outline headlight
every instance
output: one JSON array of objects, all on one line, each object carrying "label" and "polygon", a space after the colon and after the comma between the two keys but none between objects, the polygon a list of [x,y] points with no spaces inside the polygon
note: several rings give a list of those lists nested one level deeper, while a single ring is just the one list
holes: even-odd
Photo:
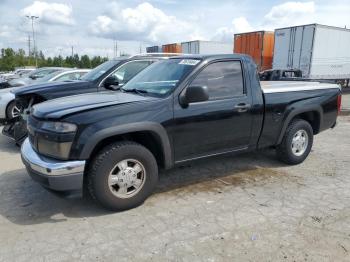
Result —
[{"label": "headlight", "polygon": [[45,130],[54,132],[59,133],[71,133],[76,131],[77,130],[77,126],[75,124],[62,122],[43,122],[41,126],[41,128]]},{"label": "headlight", "polygon": [[72,142],[64,142],[60,143],[47,140],[39,138],[38,141],[37,147],[39,152],[44,155],[55,158],[64,160],[69,158],[69,155],[72,144]]}]

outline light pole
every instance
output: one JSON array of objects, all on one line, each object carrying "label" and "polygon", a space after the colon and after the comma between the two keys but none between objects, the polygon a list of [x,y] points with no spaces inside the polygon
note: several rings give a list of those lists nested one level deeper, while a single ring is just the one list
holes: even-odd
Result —
[{"label": "light pole", "polygon": [[40,17],[36,16],[31,15],[33,16],[26,15],[27,18],[31,19],[32,31],[33,42],[33,46],[35,61],[36,67],[38,66],[37,61],[37,57],[36,46],[35,37],[34,24],[34,20],[39,18]]}]

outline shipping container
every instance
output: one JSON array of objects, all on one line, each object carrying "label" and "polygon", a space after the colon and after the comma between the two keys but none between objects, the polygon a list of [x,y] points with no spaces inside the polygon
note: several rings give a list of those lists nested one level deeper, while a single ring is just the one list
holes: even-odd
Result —
[{"label": "shipping container", "polygon": [[181,44],[177,43],[173,43],[175,44],[171,44],[163,45],[162,47],[163,53],[182,53],[182,51]]},{"label": "shipping container", "polygon": [[246,54],[252,57],[258,67],[259,71],[267,70],[272,68],[273,55],[274,39],[274,33],[265,31],[256,31],[258,32],[253,32],[237,34],[234,35],[234,53]]},{"label": "shipping container", "polygon": [[198,40],[196,41],[184,42],[181,44],[182,48],[182,52],[185,54],[229,54],[233,52],[233,45],[229,43],[216,42],[212,41],[202,41]]},{"label": "shipping container", "polygon": [[303,73],[303,78],[314,79],[339,80],[350,79],[350,30],[343,28],[334,27],[316,24],[299,26],[277,29],[275,31],[275,47],[273,65],[273,69],[300,69]]},{"label": "shipping container", "polygon": [[147,53],[160,53],[164,52],[162,50],[162,46],[150,46],[152,47],[147,47],[146,50]]}]

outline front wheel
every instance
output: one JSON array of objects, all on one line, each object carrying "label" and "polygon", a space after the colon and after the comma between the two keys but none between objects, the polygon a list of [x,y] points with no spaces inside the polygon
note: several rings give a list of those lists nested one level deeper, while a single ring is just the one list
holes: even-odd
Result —
[{"label": "front wheel", "polygon": [[20,108],[17,106],[15,101],[11,101],[13,102],[10,102],[8,106],[6,112],[6,116],[7,114],[8,119],[12,119],[20,116],[21,112]]},{"label": "front wheel", "polygon": [[301,163],[306,159],[310,152],[313,144],[313,130],[310,124],[306,121],[301,119],[297,119],[292,122],[288,127],[284,135],[283,139],[281,143],[277,148],[277,155],[280,160],[290,165],[295,165]]},{"label": "front wheel", "polygon": [[133,142],[118,142],[106,147],[99,152],[92,162],[88,171],[87,177],[88,181],[88,188],[90,193],[94,199],[107,209],[114,211],[120,211],[133,208],[143,203],[152,192],[156,185],[158,180],[158,168],[157,163],[153,155],[148,149],[141,145]]}]

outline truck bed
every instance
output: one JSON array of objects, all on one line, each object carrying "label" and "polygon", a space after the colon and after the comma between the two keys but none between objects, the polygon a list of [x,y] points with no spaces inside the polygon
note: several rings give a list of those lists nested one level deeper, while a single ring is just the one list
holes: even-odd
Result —
[{"label": "truck bed", "polygon": [[335,125],[335,122],[337,118],[337,98],[340,92],[340,88],[337,84],[313,82],[295,81],[261,81],[261,87],[264,95],[265,107],[265,114],[263,128],[259,142],[259,147],[261,148],[272,145],[276,145],[280,142],[279,137],[281,133],[286,128],[284,124],[289,122],[293,116],[293,112],[298,114],[304,110],[315,113],[315,115],[306,116],[312,119],[317,117],[320,121],[320,125],[315,127],[315,134],[316,134]]},{"label": "truck bed", "polygon": [[340,89],[340,86],[336,84],[328,83],[315,82],[303,81],[261,81],[261,87],[264,93],[276,93],[283,92],[304,91],[308,91],[326,89]]}]

